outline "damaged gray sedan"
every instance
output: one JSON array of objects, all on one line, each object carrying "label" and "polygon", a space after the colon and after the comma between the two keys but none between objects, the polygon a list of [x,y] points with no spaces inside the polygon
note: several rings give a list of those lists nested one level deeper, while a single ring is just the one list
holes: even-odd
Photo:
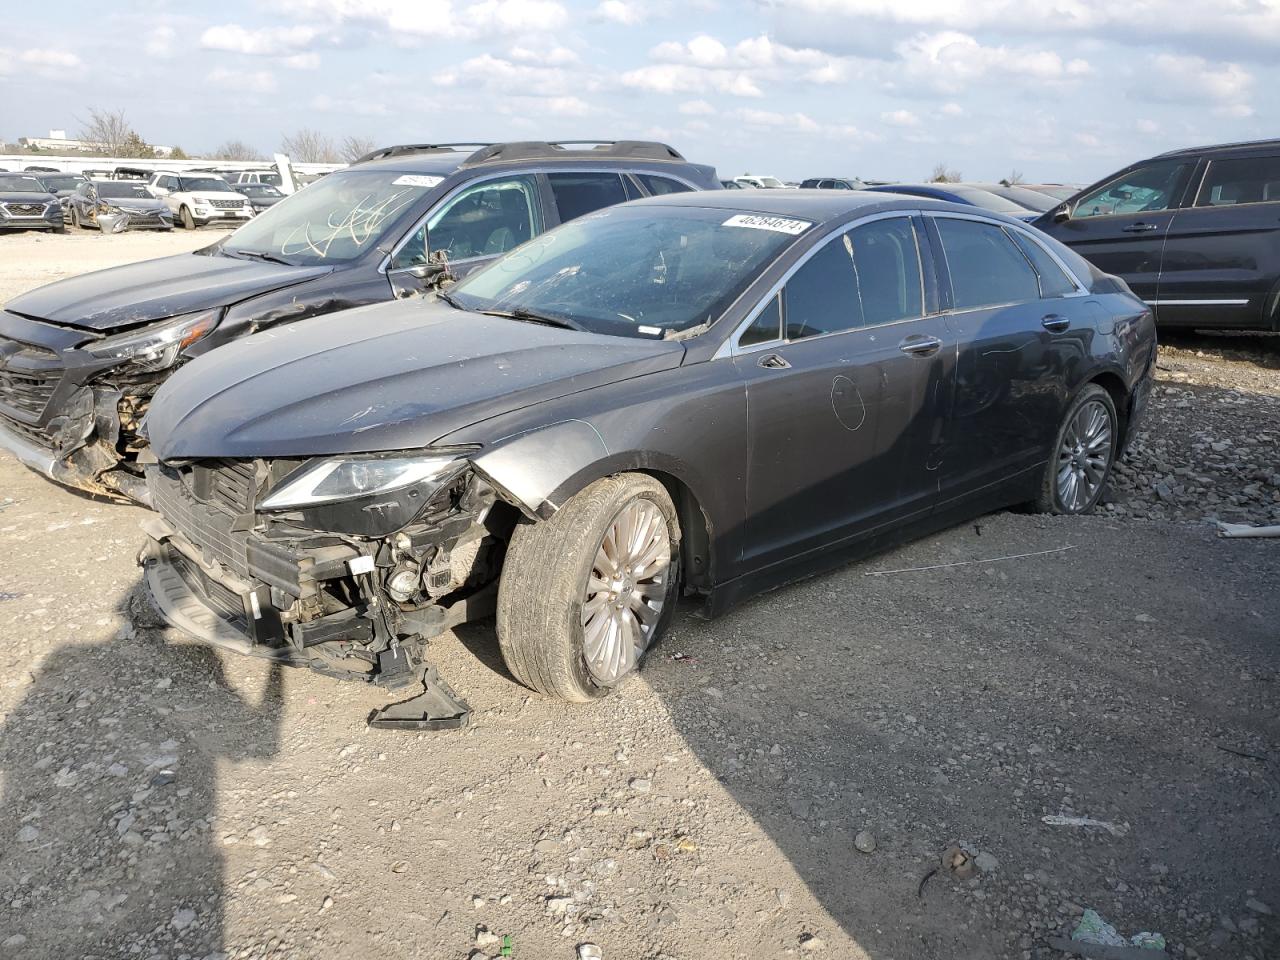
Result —
[{"label": "damaged gray sedan", "polygon": [[1022,502],[1065,515],[1090,511],[1143,411],[1156,351],[1151,311],[1122,284],[1018,221],[951,204],[845,191],[755,191],[658,197],[592,213],[525,244],[432,298],[368,307],[246,339],[191,362],[160,389],[149,413],[151,518],[141,560],[152,597],[169,622],[196,637],[231,649],[421,693],[377,717],[376,724],[439,727],[465,723],[467,709],[427,665],[427,640],[460,622],[494,614],[501,650],[514,677],[544,694],[581,702],[606,694],[637,667],[685,595],[698,597],[709,615],[784,583],[991,510]]}]

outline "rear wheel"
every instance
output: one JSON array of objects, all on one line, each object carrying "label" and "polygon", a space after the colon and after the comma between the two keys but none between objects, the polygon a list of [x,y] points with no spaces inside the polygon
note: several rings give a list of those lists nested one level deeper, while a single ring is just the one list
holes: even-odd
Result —
[{"label": "rear wheel", "polygon": [[1114,403],[1109,393],[1096,383],[1084,388],[1069,408],[1059,429],[1051,458],[1047,465],[1036,507],[1042,512],[1061,514],[1084,514],[1092,510],[1100,500],[1115,461],[1118,437],[1118,419]]},{"label": "rear wheel", "polygon": [[180,221],[183,228],[189,230],[195,229],[195,222],[192,213],[185,205],[180,208]]},{"label": "rear wheel", "polygon": [[497,631],[505,663],[519,681],[546,695],[581,703],[604,695],[638,667],[645,653],[667,628],[674,611],[679,579],[679,524],[672,501],[661,483],[643,474],[622,474],[597,481],[568,501],[550,520],[517,526],[508,549],[498,594]]}]

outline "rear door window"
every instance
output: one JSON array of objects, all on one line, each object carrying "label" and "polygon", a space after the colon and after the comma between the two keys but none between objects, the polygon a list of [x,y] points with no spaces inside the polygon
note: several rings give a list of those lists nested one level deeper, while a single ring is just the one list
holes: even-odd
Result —
[{"label": "rear door window", "polygon": [[857,276],[854,268],[851,243],[845,235],[827,242],[796,271],[785,286],[786,339],[795,340],[857,328],[864,325]]},{"label": "rear door window", "polygon": [[1038,278],[1029,261],[1002,228],[993,224],[945,217],[935,217],[950,277],[955,310],[964,310],[1038,299],[1040,295]]},{"label": "rear door window", "polygon": [[1216,160],[1211,162],[1201,186],[1195,203],[1196,207],[1215,207],[1257,203],[1280,202],[1280,156]]},{"label": "rear door window", "polygon": [[548,174],[547,177],[562,223],[602,208],[624,202],[627,198],[622,178],[618,173],[566,172]]},{"label": "rear door window", "polygon": [[894,217],[870,222],[855,228],[846,235],[852,252],[864,325],[873,326],[917,318],[923,315],[923,295],[922,276],[917,241],[910,219]]}]

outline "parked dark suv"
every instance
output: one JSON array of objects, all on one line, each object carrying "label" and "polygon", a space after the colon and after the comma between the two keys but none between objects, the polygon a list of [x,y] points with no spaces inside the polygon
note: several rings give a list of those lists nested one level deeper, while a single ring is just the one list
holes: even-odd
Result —
[{"label": "parked dark suv", "polygon": [[629,198],[720,187],[713,168],[689,163],[672,147],[652,142],[620,141],[594,144],[529,142],[483,145],[410,145],[384,148],[288,197],[217,242],[196,252],[118,267],[60,281],[13,299],[0,314],[0,444],[54,480],[90,491],[144,499],[138,428],[156,388],[185,360],[255,331],[361,305],[414,295],[430,288],[443,256],[458,277],[557,224]]},{"label": "parked dark suv", "polygon": [[1154,307],[1158,325],[1280,330],[1280,139],[1178,150],[1141,161],[1087,188],[1038,219],[1034,225],[1071,247],[1108,273],[1122,276],[1138,296]]}]

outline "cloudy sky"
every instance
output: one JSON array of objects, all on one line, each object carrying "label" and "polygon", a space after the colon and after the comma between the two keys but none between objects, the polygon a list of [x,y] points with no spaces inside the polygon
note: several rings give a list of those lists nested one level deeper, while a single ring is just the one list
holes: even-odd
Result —
[{"label": "cloudy sky", "polygon": [[1177,146],[1280,135],[1280,0],[745,0],[231,0],[210,4],[135,0],[107,4],[70,0],[53,15],[36,3],[8,9],[0,45],[0,139],[76,130],[88,107],[123,109],[144,138],[195,152],[238,137],[267,152],[300,125],[387,142],[559,138],[658,138],[731,176],[748,170],[784,176],[845,175],[892,179],[923,178],[941,161],[975,180],[998,178],[1017,168],[1031,181],[1091,181],[1134,159]]}]

